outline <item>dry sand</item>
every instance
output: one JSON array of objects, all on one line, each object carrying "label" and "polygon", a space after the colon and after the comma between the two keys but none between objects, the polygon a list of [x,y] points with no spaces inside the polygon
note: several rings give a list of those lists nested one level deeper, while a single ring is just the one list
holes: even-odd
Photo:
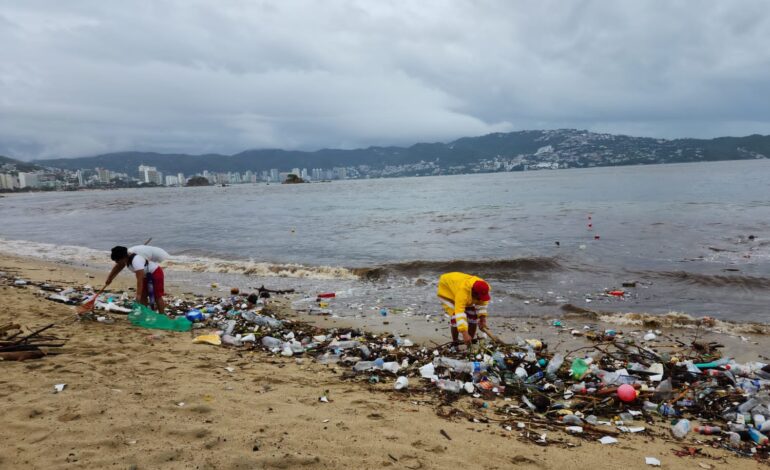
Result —
[{"label": "dry sand", "polygon": [[[681,445],[665,437],[621,436],[619,445],[604,445],[549,431],[550,436],[572,442],[576,447],[553,444],[545,448],[520,440],[520,430],[507,431],[495,424],[473,423],[458,417],[450,421],[437,416],[434,404],[419,402],[428,395],[392,393],[387,385],[372,386],[341,381],[343,369],[315,364],[310,359],[276,358],[260,352],[248,352],[191,343],[191,334],[153,331],[132,327],[122,317],[113,325],[73,321],[73,308],[47,301],[36,295],[36,288],[0,287],[0,324],[14,321],[31,329],[56,322],[52,333],[68,340],[62,354],[32,361],[0,363],[0,409],[3,419],[0,429],[0,468],[129,468],[144,469],[167,468],[403,468],[414,469],[485,468],[590,469],[645,468],[644,456],[658,457],[664,468],[767,468],[762,464],[702,445],[697,445],[714,458],[677,458],[671,451]],[[98,283],[106,273],[90,280],[80,268],[38,261],[1,257],[0,271],[17,272],[26,279],[76,283]],[[169,283],[169,294],[181,293],[184,289]],[[67,383],[62,393],[54,393],[54,384]],[[130,277],[123,275],[117,287],[127,287]],[[494,418],[494,408],[504,403],[499,399],[486,414]],[[318,402],[327,389],[331,403]]]}]

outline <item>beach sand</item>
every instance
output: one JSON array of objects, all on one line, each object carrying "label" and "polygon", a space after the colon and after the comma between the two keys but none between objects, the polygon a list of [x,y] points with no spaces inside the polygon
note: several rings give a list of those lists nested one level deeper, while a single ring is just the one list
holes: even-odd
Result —
[{"label": "beach sand", "polygon": [[[420,469],[478,468],[587,469],[645,468],[645,456],[657,457],[665,468],[766,468],[761,464],[703,444],[694,444],[712,457],[676,457],[671,451],[682,446],[661,433],[658,437],[622,435],[617,445],[603,445],[552,431],[548,435],[574,444],[574,448],[553,442],[547,448],[520,440],[521,430],[507,431],[495,423],[474,423],[462,418],[445,419],[438,416],[429,394],[391,392],[391,384],[371,385],[340,380],[345,368],[315,364],[310,358],[298,359],[191,343],[191,334],[154,331],[133,327],[120,315],[114,324],[75,321],[72,307],[44,300],[34,287],[0,286],[0,323],[17,322],[31,330],[55,322],[52,334],[68,340],[61,354],[23,362],[0,362],[0,411],[4,420],[0,430],[0,468],[116,468],[120,469],[191,468],[207,469],[298,468],[397,468]],[[0,270],[28,279],[73,284],[100,284],[106,273],[89,278],[83,268],[35,260],[1,257]],[[171,272],[167,292],[180,295],[186,288],[174,284]],[[490,401],[491,409],[479,412],[495,418],[494,409],[505,401]],[[114,287],[129,287],[131,278],[123,274]],[[54,384],[66,384],[64,391],[54,394]],[[462,398],[457,406],[468,407],[472,399]],[[326,393],[330,403],[318,401]],[[315,319],[322,324],[336,319]]]}]

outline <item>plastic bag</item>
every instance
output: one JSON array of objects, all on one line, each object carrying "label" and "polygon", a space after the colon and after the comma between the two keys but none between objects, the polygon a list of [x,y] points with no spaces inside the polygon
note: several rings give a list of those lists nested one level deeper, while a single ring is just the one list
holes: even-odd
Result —
[{"label": "plastic bag", "polygon": [[176,331],[188,331],[192,328],[192,323],[184,317],[173,319],[153,311],[147,307],[138,303],[133,303],[133,311],[127,316],[132,325],[152,329],[158,329]]}]

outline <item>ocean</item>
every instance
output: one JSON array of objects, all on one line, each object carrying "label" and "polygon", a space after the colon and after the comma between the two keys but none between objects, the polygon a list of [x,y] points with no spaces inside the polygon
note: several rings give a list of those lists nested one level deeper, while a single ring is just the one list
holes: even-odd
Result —
[{"label": "ocean", "polygon": [[[770,160],[720,162],[345,181],[293,185],[255,184],[215,187],[134,189],[16,194],[0,198],[0,251],[90,265],[107,273],[108,251],[113,245],[135,245],[148,238],[175,256],[166,277],[202,288],[215,282],[223,286],[297,288],[301,298],[322,291],[340,292],[340,298],[331,307],[337,315],[375,315],[382,308],[421,314],[437,314],[441,311],[434,297],[438,274],[458,270],[482,276],[492,285],[492,316],[557,316],[570,306],[610,312],[681,313],[738,321],[770,322]],[[624,290],[623,297],[606,294],[614,290]]]}]

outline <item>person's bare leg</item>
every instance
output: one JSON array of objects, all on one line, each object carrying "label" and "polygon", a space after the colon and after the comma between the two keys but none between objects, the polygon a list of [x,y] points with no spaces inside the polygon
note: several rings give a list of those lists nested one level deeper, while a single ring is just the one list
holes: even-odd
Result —
[{"label": "person's bare leg", "polygon": [[453,326],[450,326],[452,339],[453,343],[458,343],[458,338],[459,334],[457,328]]},{"label": "person's bare leg", "polygon": [[477,326],[475,323],[470,323],[469,325],[468,332],[472,339],[475,339],[475,337]]},{"label": "person's bare leg", "polygon": [[164,314],[165,306],[165,302],[163,298],[164,297],[158,297],[157,299],[156,297],[156,302],[158,310],[159,313]]}]

